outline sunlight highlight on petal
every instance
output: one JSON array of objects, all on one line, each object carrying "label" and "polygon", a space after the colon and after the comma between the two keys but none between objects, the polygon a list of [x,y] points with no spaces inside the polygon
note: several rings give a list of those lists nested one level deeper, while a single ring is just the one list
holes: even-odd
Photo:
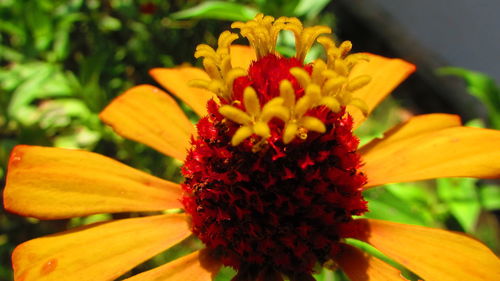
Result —
[{"label": "sunlight highlight on petal", "polygon": [[216,261],[206,250],[200,250],[175,260],[167,264],[137,275],[124,280],[127,281],[176,281],[180,280],[185,281],[212,281],[219,270],[221,265],[220,262]]},{"label": "sunlight highlight on petal", "polygon": [[157,88],[149,85],[141,85],[130,89],[120,96],[116,98],[100,113],[99,117],[107,124],[111,126],[119,134],[125,137],[145,144],[165,154],[176,158],[180,160],[184,160],[189,146],[189,138],[195,132],[194,126],[186,117],[173,98],[164,92]]},{"label": "sunlight highlight on petal", "polygon": [[380,141],[380,145],[375,145],[362,150],[362,158],[365,164],[361,169],[368,177],[368,187],[390,183],[412,181],[444,177],[461,177],[494,178],[500,177],[500,150],[498,149],[500,141],[500,131],[467,127],[452,127],[436,131],[400,138],[398,134],[394,135],[396,139],[392,141],[392,135],[387,135],[385,140]]},{"label": "sunlight highlight on petal", "polygon": [[6,210],[19,214],[44,219],[58,219],[89,215],[99,213],[141,211],[153,211],[182,207],[179,201],[181,194],[181,189],[179,185],[152,176],[101,155],[85,151],[20,145],[14,148],[9,163],[6,187],[4,191],[4,203]]},{"label": "sunlight highlight on petal", "polygon": [[453,281],[458,280],[500,280],[500,259],[482,243],[465,235],[443,230],[370,219],[361,219],[356,221],[366,232],[355,238],[369,243],[388,256],[414,272],[425,280]]},{"label": "sunlight highlight on petal", "polygon": [[371,256],[352,246],[344,244],[342,244],[341,255],[336,260],[340,267],[344,271],[351,281],[380,281],[403,280],[408,280],[402,277],[400,271],[379,259],[375,257]]},{"label": "sunlight highlight on petal", "polygon": [[205,116],[207,113],[206,105],[208,100],[215,97],[214,94],[207,90],[189,86],[189,81],[197,79],[205,80],[209,79],[208,75],[202,70],[198,68],[185,66],[170,68],[157,68],[151,69],[149,73],[157,82],[171,93],[183,101],[188,105],[201,117]]},{"label": "sunlight highlight on petal", "polygon": [[190,235],[185,215],[162,215],[142,218],[127,219],[90,225],[57,234],[31,240],[20,245],[13,252],[13,263],[15,279],[25,281],[58,281],[62,280],[97,281],[113,280],[142,262],[178,243]]},{"label": "sunlight highlight on petal", "polygon": [[[358,98],[364,101],[368,108],[368,113],[372,112],[374,108],[415,70],[415,66],[412,64],[400,59],[393,59],[371,54],[364,54],[369,56],[369,62],[360,62],[353,69],[350,76],[355,77],[363,75],[368,75],[372,78],[371,82],[364,87],[358,90],[354,93],[353,98]],[[347,109],[354,119],[354,128],[358,127],[366,118],[359,109],[352,106],[348,106]]]}]

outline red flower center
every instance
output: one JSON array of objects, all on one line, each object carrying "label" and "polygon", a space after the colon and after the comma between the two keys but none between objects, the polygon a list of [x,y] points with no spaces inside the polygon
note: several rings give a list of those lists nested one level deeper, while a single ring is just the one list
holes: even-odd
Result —
[{"label": "red flower center", "polygon": [[[337,253],[340,239],[350,236],[349,224],[353,215],[360,215],[367,211],[366,203],[361,194],[362,187],[366,182],[366,177],[358,171],[361,159],[357,153],[358,140],[352,133],[352,119],[344,110],[335,113],[322,106],[311,109],[305,114],[320,119],[326,126],[326,133],[304,132],[308,138],[297,138],[285,145],[282,138],[285,123],[276,117],[269,124],[271,135],[262,141],[260,137],[252,136],[236,146],[231,145],[231,138],[240,125],[225,118],[219,112],[219,105],[212,100],[208,104],[209,114],[198,122],[198,135],[192,139],[192,145],[183,168],[183,173],[186,179],[183,185],[185,194],[182,200],[186,211],[192,218],[192,230],[206,246],[219,254],[223,263],[240,271],[251,272],[276,271],[289,276],[311,273],[315,264],[325,262]],[[270,54],[253,63],[248,72],[248,76],[238,78],[234,83],[232,105],[243,109],[243,90],[249,86],[254,88],[262,105],[279,95],[279,83],[285,78],[292,83],[297,99],[301,97],[304,91],[289,70],[293,67],[301,67],[310,73],[312,68],[295,59],[280,58]],[[222,99],[221,104],[229,103]]]}]

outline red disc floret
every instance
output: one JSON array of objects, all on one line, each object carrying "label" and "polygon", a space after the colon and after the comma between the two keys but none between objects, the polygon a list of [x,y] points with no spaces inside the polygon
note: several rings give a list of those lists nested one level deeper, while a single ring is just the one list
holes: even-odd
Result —
[{"label": "red disc floret", "polygon": [[[352,133],[352,118],[343,111],[334,113],[323,107],[316,108],[306,113],[322,120],[328,129],[323,134],[310,132],[305,140],[298,138],[286,145],[282,142],[283,121],[271,120],[271,136],[256,151],[255,146],[260,140],[258,136],[250,137],[237,146],[231,146],[231,138],[239,126],[218,113],[219,104],[211,100],[208,104],[208,115],[200,120],[197,126],[199,135],[192,138],[192,145],[183,167],[185,181],[182,185],[185,193],[182,199],[186,212],[191,216],[192,231],[209,248],[217,252],[223,263],[240,271],[250,272],[275,271],[291,276],[311,273],[315,264],[327,261],[337,253],[339,240],[352,235],[350,224],[353,215],[360,215],[367,211],[366,203],[361,194],[362,187],[366,182],[366,177],[358,171],[361,161],[357,152],[358,140]],[[243,85],[255,87],[263,102],[279,95],[279,79],[288,79],[301,92],[294,78],[288,73],[289,67],[295,67],[298,61],[291,59],[272,58],[267,61],[265,57],[251,66],[249,76],[238,79],[240,84],[235,85],[235,96],[242,97]],[[256,69],[264,59],[265,68]]]}]

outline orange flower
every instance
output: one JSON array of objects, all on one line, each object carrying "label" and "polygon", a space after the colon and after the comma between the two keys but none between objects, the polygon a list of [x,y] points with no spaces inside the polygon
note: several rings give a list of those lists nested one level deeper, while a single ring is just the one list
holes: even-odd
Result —
[{"label": "orange flower", "polygon": [[[171,96],[151,85],[136,86],[114,100],[99,116],[122,136],[148,145],[167,155],[185,162],[183,170],[187,180],[181,185],[157,178],[100,155],[84,151],[20,145],[15,148],[10,158],[4,197],[5,209],[18,214],[43,219],[62,219],[102,213],[156,211],[184,208],[185,212],[97,223],[25,242],[16,248],[12,256],[15,281],[44,280],[113,280],[137,265],[194,234],[206,244],[206,248],[126,280],[212,280],[222,264],[233,266],[239,272],[234,280],[283,280],[284,275],[293,280],[312,280],[311,273],[313,264],[333,261],[353,280],[401,280],[397,269],[344,243],[348,237],[367,242],[427,280],[500,280],[500,261],[485,245],[462,234],[442,230],[370,219],[352,218],[366,211],[366,204],[360,193],[364,189],[390,183],[445,177],[499,178],[500,174],[500,131],[463,127],[457,115],[431,114],[414,117],[389,131],[383,137],[357,149],[357,140],[351,133],[392,89],[414,71],[414,66],[404,61],[372,55],[348,55],[350,42],[336,46],[330,38],[319,34],[331,33],[328,27],[303,28],[298,19],[265,17],[259,14],[252,22],[234,24],[249,41],[253,48],[230,44],[238,37],[227,31],[220,36],[218,50],[200,44],[196,57],[204,57],[205,71],[191,67],[153,69],[150,74],[163,86],[190,106],[202,119],[195,129]],[[273,50],[277,35],[283,28],[295,33],[297,52],[295,59],[284,59]],[[303,65],[305,54],[316,40],[326,48],[327,59]]]}]

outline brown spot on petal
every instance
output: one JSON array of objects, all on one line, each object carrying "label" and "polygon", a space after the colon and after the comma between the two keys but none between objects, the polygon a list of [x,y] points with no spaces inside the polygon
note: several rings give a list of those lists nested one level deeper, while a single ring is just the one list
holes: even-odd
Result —
[{"label": "brown spot on petal", "polygon": [[46,275],[52,272],[56,269],[58,261],[56,260],[58,259],[52,259],[48,261],[47,261],[42,267],[40,272],[42,276],[45,275]]}]

